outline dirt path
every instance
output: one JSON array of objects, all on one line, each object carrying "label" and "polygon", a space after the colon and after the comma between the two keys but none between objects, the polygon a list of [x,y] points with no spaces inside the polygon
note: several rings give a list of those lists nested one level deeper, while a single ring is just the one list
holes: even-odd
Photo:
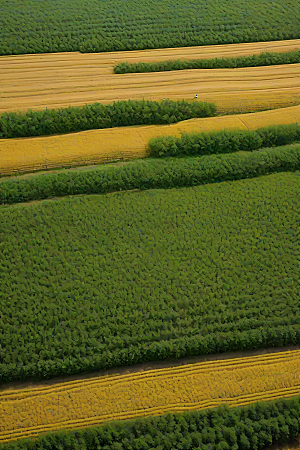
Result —
[{"label": "dirt path", "polygon": [[263,51],[286,52],[300,49],[300,39],[297,40],[195,47],[95,54],[67,53],[43,54],[0,57],[1,87],[0,113],[8,111],[65,107],[97,102],[106,103],[123,99],[154,99],[159,100],[163,98],[180,99],[193,99],[196,93],[202,101],[215,101],[221,110],[251,108],[258,105],[263,109],[278,105],[290,106],[300,102],[299,64],[294,65],[233,69],[216,69],[206,70],[191,70],[155,73],[135,74],[113,74],[113,66],[121,61],[136,62],[142,61],[146,62],[173,59],[208,58],[258,54]]},{"label": "dirt path", "polygon": [[105,377],[118,375],[122,375],[159,369],[176,367],[189,364],[210,361],[222,361],[227,359],[242,358],[253,356],[267,355],[267,354],[299,350],[300,346],[296,344],[295,346],[291,346],[268,348],[253,350],[222,353],[174,359],[166,361],[155,361],[125,366],[104,370],[92,372],[87,372],[68,376],[56,377],[49,380],[35,381],[20,381],[8,382],[0,385],[0,396],[3,391],[10,390],[32,389],[55,385],[60,383],[64,383],[79,380],[83,380],[102,376]]},{"label": "dirt path", "polygon": [[300,350],[273,352],[268,352],[269,349],[255,356],[248,356],[244,353],[239,357],[228,354],[221,359],[216,359],[214,355],[204,362],[184,360],[163,368],[154,362],[138,372],[132,371],[110,377],[94,377],[54,384],[27,388],[2,390],[0,394],[0,414],[2,418],[0,425],[0,442],[6,442],[14,439],[35,436],[39,433],[65,428],[72,429],[101,424],[110,420],[122,420],[131,418],[215,407],[224,402],[231,406],[242,406],[258,401],[267,401],[285,397],[289,398],[300,394]]},{"label": "dirt path", "polygon": [[0,139],[0,175],[4,176],[9,174],[26,173],[63,167],[71,167],[98,164],[123,159],[145,158],[149,156],[148,143],[150,138],[165,135],[174,135],[179,137],[184,132],[220,130],[226,128],[234,128],[255,130],[260,127],[276,124],[300,123],[300,105],[292,107],[239,115],[229,115],[207,118],[193,119],[169,125],[156,125],[114,128],[99,130],[92,130],[62,135],[29,138],[7,139]]}]

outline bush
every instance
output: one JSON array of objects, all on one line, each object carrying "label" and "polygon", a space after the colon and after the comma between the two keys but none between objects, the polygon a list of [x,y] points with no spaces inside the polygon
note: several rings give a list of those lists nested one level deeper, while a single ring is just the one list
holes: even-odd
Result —
[{"label": "bush", "polygon": [[126,62],[122,62],[114,67],[115,74],[134,73],[156,72],[177,70],[198,69],[232,68],[250,67],[265,66],[286,64],[299,63],[300,61],[300,51],[293,51],[295,52],[275,53],[270,53],[268,52],[257,55],[245,56],[226,58],[202,59],[194,60],[172,60],[149,63],[144,63],[144,62],[132,64]]},{"label": "bush", "polygon": [[100,166],[97,170],[77,172],[73,170],[69,172],[53,174],[34,175],[29,178],[8,180],[0,184],[0,204],[10,204],[67,195],[86,194],[103,194],[116,191],[136,189],[167,189],[177,187],[187,187],[216,182],[255,177],[266,174],[283,171],[294,171],[300,169],[300,143],[289,146],[258,150],[251,152],[201,156],[203,157],[173,158],[149,159],[129,162],[124,166],[111,167],[107,166]]},{"label": "bush", "polygon": [[150,156],[155,157],[184,156],[188,156],[228,153],[239,151],[252,151],[264,147],[270,147],[289,144],[300,140],[300,125],[296,123],[285,125],[274,125],[253,131],[234,129],[236,130],[225,130],[209,132],[191,133],[185,133],[179,138],[172,136],[164,136],[151,139],[148,145],[150,149]]},{"label": "bush", "polygon": [[97,103],[83,107],[72,107],[39,111],[29,111],[25,113],[14,113],[16,112],[3,113],[0,117],[0,138],[10,138],[36,136],[67,133],[86,130],[128,126],[136,125],[167,124],[198,117],[205,117],[214,116],[216,111],[216,105],[212,103],[177,101],[165,100],[161,102],[145,100],[139,101],[119,101],[108,105],[104,105]]}]

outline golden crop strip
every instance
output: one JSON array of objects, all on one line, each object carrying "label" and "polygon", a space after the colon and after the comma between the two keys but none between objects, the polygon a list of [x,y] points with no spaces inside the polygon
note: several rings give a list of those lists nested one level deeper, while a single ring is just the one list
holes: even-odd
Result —
[{"label": "golden crop strip", "polygon": [[43,432],[65,428],[81,428],[114,420],[122,420],[141,416],[158,415],[168,412],[180,412],[188,410],[210,408],[226,402],[230,406],[245,405],[260,400],[265,401],[285,397],[300,395],[300,350],[258,356],[205,362],[200,363],[109,377],[101,377],[24,390],[5,390],[0,393],[0,443],[36,435]]},{"label": "golden crop strip", "polygon": [[113,66],[123,61],[134,62],[147,62],[174,59],[188,59],[232,57],[246,55],[258,54],[264,51],[273,52],[283,52],[300,50],[300,39],[295,40],[193,47],[91,54],[65,53],[7,56],[0,57],[1,91],[0,113],[8,111],[51,108],[65,107],[97,102],[106,103],[123,99],[161,99],[167,97],[171,99],[193,99],[196,93],[201,101],[215,101],[221,111],[264,109],[281,106],[286,107],[300,103],[300,95],[299,64],[277,66],[231,69],[190,70],[155,73],[133,74],[113,74]]},{"label": "golden crop strip", "polygon": [[208,131],[234,128],[254,130],[261,127],[276,124],[300,123],[300,105],[292,107],[246,114],[206,118],[193,119],[169,125],[158,125],[123,127],[98,130],[92,130],[62,135],[28,138],[0,139],[0,175],[8,175],[14,173],[23,173],[46,169],[94,164],[99,164],[120,159],[143,158],[149,156],[148,143],[150,138],[165,135],[173,135],[180,136],[183,132],[202,131]]}]

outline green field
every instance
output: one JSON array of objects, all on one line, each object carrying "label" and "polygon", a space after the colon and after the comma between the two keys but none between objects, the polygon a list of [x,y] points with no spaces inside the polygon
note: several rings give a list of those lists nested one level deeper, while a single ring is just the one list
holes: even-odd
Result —
[{"label": "green field", "polygon": [[300,6],[298,0],[276,0],[272,1],[256,0],[173,0],[131,1],[117,0],[112,1],[100,0],[64,0],[58,3],[56,0],[40,1],[25,0],[21,2],[14,0],[8,0],[0,4],[0,55],[76,51],[89,52],[114,51],[218,44],[293,39],[300,37]]},{"label": "green field", "polygon": [[26,205],[0,206],[0,268],[1,274],[0,311],[0,373],[3,380],[33,376],[45,377],[137,362],[233,349],[259,348],[265,344],[274,345],[291,343],[300,329],[300,299],[299,288],[300,172],[286,172],[257,178],[178,189],[115,193],[102,196],[78,196]]}]

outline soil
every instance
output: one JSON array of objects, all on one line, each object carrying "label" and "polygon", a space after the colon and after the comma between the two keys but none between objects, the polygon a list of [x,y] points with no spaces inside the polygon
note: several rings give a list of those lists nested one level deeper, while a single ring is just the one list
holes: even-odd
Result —
[{"label": "soil", "polygon": [[106,377],[109,376],[121,375],[165,368],[170,368],[183,365],[209,361],[229,359],[260,355],[271,353],[299,350],[300,346],[296,345],[297,346],[292,346],[268,348],[246,351],[231,352],[219,354],[206,355],[190,357],[161,361],[155,361],[114,368],[92,372],[78,374],[67,376],[56,377],[49,380],[35,381],[30,380],[22,382],[23,381],[16,381],[4,383],[0,386],[0,391],[16,389],[21,389],[34,388],[46,386],[51,386],[55,384],[84,379],[92,378],[102,376]]},{"label": "soil", "polygon": [[264,450],[300,450],[300,433],[295,439],[284,445],[274,444],[271,445],[273,446],[265,447]]}]

